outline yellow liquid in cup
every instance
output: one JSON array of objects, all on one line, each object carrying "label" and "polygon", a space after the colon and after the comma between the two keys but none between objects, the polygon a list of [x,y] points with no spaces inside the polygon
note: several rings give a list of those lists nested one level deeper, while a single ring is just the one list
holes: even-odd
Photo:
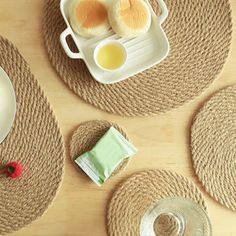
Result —
[{"label": "yellow liquid in cup", "polygon": [[112,43],[111,44],[107,44],[101,47],[98,52],[97,54],[97,58],[96,58],[99,65],[105,69],[112,70],[118,69],[120,67],[124,64],[125,60],[125,53],[123,48],[116,44]]}]

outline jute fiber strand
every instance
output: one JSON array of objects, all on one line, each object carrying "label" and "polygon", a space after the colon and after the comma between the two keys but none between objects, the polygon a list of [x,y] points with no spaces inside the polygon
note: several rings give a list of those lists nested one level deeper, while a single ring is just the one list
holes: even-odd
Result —
[{"label": "jute fiber strand", "polygon": [[[171,50],[169,56],[160,64],[142,73],[138,74],[127,80],[113,85],[104,85],[97,82],[92,78],[82,60],[74,60],[67,57],[62,48],[59,41],[59,35],[67,28],[59,11],[60,0],[45,0],[44,13],[44,35],[46,47],[52,64],[60,76],[68,86],[72,90],[87,102],[105,111],[125,116],[139,116],[156,115],[178,107],[189,101],[202,93],[213,81],[220,72],[227,57],[231,40],[232,30],[232,21],[229,0],[165,0],[169,10],[169,16],[164,25],[164,29],[167,34],[170,44]],[[155,11],[159,13],[159,8],[156,0],[150,0]]]},{"label": "jute fiber strand", "polygon": [[61,183],[63,174],[64,158],[64,149],[62,137],[56,120],[48,102],[41,88],[31,72],[29,67],[14,45],[7,40],[0,37],[0,66],[5,70],[12,82],[15,90],[17,103],[17,111],[14,125],[10,133],[0,146],[0,163],[1,167],[12,161],[16,161],[22,163],[23,167],[23,176],[14,180],[1,174],[0,181],[0,235],[15,231],[29,224],[43,214],[52,202],[55,197]]},{"label": "jute fiber strand", "polygon": [[200,110],[196,116],[192,125],[191,132],[191,146],[193,165],[196,173],[206,190],[216,201],[233,210],[236,210],[236,161],[236,86],[227,87],[211,97]]},{"label": "jute fiber strand", "polygon": [[145,213],[155,204],[160,200],[167,197],[176,197],[176,196],[188,198],[193,200],[199,204],[205,209],[207,208],[202,195],[194,184],[186,178],[171,171],[159,170],[149,170],[136,173],[128,178],[125,182],[120,185],[114,193],[109,203],[107,215],[107,228],[109,236],[139,236],[139,233],[141,220]]},{"label": "jute fiber strand", "polygon": [[[79,156],[86,152],[91,150],[95,145],[102,137],[108,130],[112,126],[118,130],[127,140],[129,140],[127,135],[123,129],[118,125],[114,123],[108,121],[102,120],[91,120],[93,121],[88,121],[80,124],[73,134],[71,139],[70,146],[70,155],[72,159],[73,162]],[[115,175],[126,167],[129,161],[129,159],[125,159],[117,168],[113,173],[113,175]]]}]

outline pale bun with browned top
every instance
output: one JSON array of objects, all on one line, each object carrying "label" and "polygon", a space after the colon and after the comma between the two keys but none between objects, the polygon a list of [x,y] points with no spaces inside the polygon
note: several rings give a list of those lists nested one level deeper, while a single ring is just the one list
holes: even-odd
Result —
[{"label": "pale bun with browned top", "polygon": [[110,24],[115,33],[116,33],[122,37],[130,38],[138,36],[145,33],[149,30],[151,23],[151,13],[149,8],[147,4],[144,0],[113,0],[110,4],[108,11],[108,16]]},{"label": "pale bun with browned top", "polygon": [[76,33],[86,38],[98,36],[104,34],[109,31],[110,27],[110,25],[108,20],[107,9],[107,2],[104,0],[73,0],[69,9],[70,21],[71,26]]}]

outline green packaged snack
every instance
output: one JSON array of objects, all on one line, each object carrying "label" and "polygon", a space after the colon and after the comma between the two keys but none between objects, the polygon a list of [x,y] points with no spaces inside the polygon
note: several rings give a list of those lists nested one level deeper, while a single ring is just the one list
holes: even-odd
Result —
[{"label": "green packaged snack", "polygon": [[137,149],[116,129],[112,126],[96,144],[93,149],[85,153],[78,157],[75,161],[78,166],[99,186],[100,186],[110,177],[113,172],[119,165],[124,159],[128,158],[137,153]]}]

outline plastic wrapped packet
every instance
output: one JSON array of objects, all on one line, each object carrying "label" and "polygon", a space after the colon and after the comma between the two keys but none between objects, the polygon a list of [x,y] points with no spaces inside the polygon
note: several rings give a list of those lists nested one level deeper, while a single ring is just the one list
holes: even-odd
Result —
[{"label": "plastic wrapped packet", "polygon": [[96,144],[93,149],[83,154],[76,159],[75,162],[99,187],[110,177],[113,172],[124,160],[124,159],[128,158],[137,153],[137,149],[116,129],[112,126]]}]

